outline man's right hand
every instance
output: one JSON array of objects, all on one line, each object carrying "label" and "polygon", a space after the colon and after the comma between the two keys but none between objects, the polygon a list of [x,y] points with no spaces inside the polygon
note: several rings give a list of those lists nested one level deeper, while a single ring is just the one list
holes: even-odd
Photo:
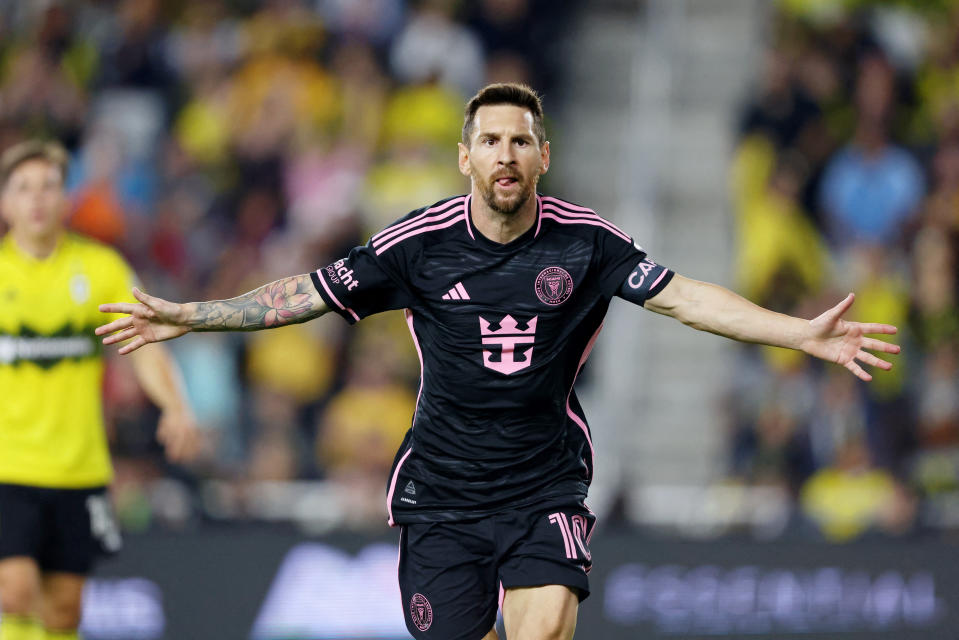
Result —
[{"label": "man's right hand", "polygon": [[163,341],[178,337],[190,331],[190,327],[181,324],[185,305],[174,303],[146,294],[135,287],[132,294],[140,303],[116,303],[100,304],[99,311],[106,313],[121,313],[129,315],[96,328],[95,333],[99,336],[106,335],[102,343],[108,345],[126,341],[130,341],[119,349],[118,353],[122,355],[130,353],[149,343]]}]

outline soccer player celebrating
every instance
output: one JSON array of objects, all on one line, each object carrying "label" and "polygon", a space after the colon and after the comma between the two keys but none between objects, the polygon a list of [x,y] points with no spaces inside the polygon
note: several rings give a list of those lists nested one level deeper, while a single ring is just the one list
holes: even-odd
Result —
[{"label": "soccer player celebrating", "polygon": [[396,456],[386,492],[389,523],[401,526],[399,578],[407,627],[416,639],[493,639],[497,605],[502,606],[507,634],[512,640],[572,638],[579,602],[589,594],[590,540],[594,517],[584,503],[594,467],[591,434],[572,386],[598,335],[611,298],[615,295],[699,329],[739,340],[792,348],[841,365],[863,380],[871,379],[857,361],[887,370],[891,365],[865,350],[897,353],[899,348],[865,334],[893,334],[896,327],[844,321],[852,295],[810,322],[765,310],[721,287],[685,278],[652,261],[630,236],[588,208],[536,193],[537,179],[549,169],[550,155],[539,97],[524,85],[499,84],[486,87],[467,103],[458,168],[471,179],[471,191],[408,214],[344,258],[309,274],[285,278],[230,300],[177,304],[134,291],[139,302],[102,305],[104,312],[130,314],[96,329],[106,344],[128,341],[119,353],[132,353],[145,344],[177,337],[189,331],[253,330],[306,321],[333,310],[351,324],[372,313],[403,308],[421,361],[421,388],[411,426]]},{"label": "soccer player celebrating", "polygon": [[[131,270],[114,250],[65,231],[64,222],[69,208],[64,183],[68,155],[59,144],[28,140],[7,150],[0,158],[0,210],[10,230],[0,241],[0,385],[0,547],[0,640],[68,640],[77,638],[84,580],[98,554],[118,551],[122,541],[105,492],[112,475],[101,410],[102,351],[92,331],[101,318],[96,305],[101,301],[127,297],[133,281]],[[147,395],[163,410],[157,434],[171,460],[191,456],[197,445],[195,422],[179,381],[179,373],[166,349],[157,345],[133,359],[134,370]]]}]

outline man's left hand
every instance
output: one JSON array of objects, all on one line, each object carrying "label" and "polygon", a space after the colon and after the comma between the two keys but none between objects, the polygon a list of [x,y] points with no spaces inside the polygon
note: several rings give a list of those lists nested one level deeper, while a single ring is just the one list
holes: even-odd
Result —
[{"label": "man's left hand", "polygon": [[866,351],[870,350],[894,354],[900,353],[900,346],[877,339],[866,337],[867,334],[897,334],[897,327],[886,324],[850,322],[842,319],[843,314],[849,309],[856,297],[851,292],[843,301],[809,322],[809,335],[802,343],[802,350],[808,354],[843,366],[864,381],[872,381],[872,376],[863,369],[857,361],[886,370],[891,369],[892,364]]}]

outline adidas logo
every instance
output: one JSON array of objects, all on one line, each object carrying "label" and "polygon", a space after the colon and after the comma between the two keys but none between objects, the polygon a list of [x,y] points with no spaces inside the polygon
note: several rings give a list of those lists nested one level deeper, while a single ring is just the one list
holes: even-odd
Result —
[{"label": "adidas logo", "polygon": [[415,495],[416,491],[415,486],[412,480],[410,480],[406,486],[404,490],[404,492],[411,495]]},{"label": "adidas logo", "polygon": [[471,300],[465,288],[461,282],[457,282],[453,288],[451,288],[449,292],[442,296],[442,299],[447,300]]}]

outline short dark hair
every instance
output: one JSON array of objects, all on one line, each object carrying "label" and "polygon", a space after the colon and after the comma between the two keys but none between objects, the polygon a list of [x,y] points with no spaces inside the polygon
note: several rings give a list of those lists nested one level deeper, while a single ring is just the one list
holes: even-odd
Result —
[{"label": "short dark hair", "polygon": [[0,188],[5,187],[9,178],[18,167],[26,162],[39,159],[58,167],[62,178],[65,182],[69,157],[65,148],[59,142],[33,139],[24,141],[14,145],[5,150],[0,158]]},{"label": "short dark hair", "polygon": [[475,119],[475,114],[481,106],[498,105],[512,105],[527,109],[533,117],[533,131],[540,146],[546,141],[542,103],[539,95],[527,85],[516,83],[497,83],[488,85],[471,98],[466,106],[462,137],[463,143],[469,147]]}]

